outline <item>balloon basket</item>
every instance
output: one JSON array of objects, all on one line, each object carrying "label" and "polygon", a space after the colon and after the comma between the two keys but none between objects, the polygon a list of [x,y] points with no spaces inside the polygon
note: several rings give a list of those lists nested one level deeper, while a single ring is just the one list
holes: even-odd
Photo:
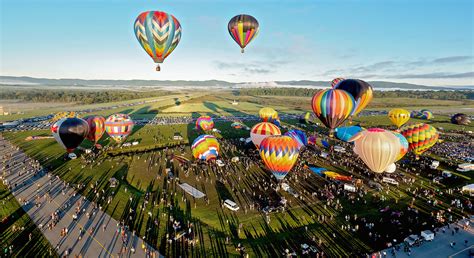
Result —
[{"label": "balloon basket", "polygon": [[157,65],[156,70],[157,72],[161,71],[161,69],[160,65]]},{"label": "balloon basket", "polygon": [[244,53],[244,48],[242,48],[241,51],[241,53]]}]

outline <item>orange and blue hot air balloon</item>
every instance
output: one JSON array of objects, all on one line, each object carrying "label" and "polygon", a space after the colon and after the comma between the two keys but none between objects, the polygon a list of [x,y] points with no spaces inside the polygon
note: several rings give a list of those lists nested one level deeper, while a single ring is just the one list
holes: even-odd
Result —
[{"label": "orange and blue hot air balloon", "polygon": [[292,130],[291,130],[285,133],[284,135],[292,137],[297,143],[298,145],[299,150],[308,144],[308,139],[306,135],[303,131],[296,129]]},{"label": "orange and blue hot air balloon", "polygon": [[105,129],[110,138],[111,138],[118,143],[122,142],[128,135],[132,132],[134,124],[133,120],[127,115],[125,114],[115,114],[108,117],[105,122]]},{"label": "orange and blue hot air balloon", "polygon": [[91,116],[86,118],[85,119],[89,126],[89,134],[87,135],[87,139],[91,141],[95,144],[96,148],[101,146],[97,143],[101,138],[105,132],[105,118],[101,116]]},{"label": "orange and blue hot air balloon", "polygon": [[368,83],[362,80],[356,79],[346,79],[341,81],[334,86],[335,89],[345,90],[347,92],[354,98],[355,102],[355,108],[351,116],[355,116],[358,114],[369,104],[373,97],[373,91],[372,86]]},{"label": "orange and blue hot air balloon", "polygon": [[194,141],[191,147],[194,158],[202,160],[207,161],[215,159],[219,156],[219,150],[220,148],[219,143],[215,137],[211,135],[199,135]]},{"label": "orange and blue hot air balloon", "polygon": [[233,39],[241,48],[241,52],[244,53],[244,48],[255,38],[258,33],[259,29],[259,24],[257,20],[252,16],[244,14],[234,16],[229,22],[228,25],[228,29],[229,33]]},{"label": "orange and blue hot air balloon", "polygon": [[270,136],[266,138],[261,142],[260,147],[260,155],[267,168],[270,170],[277,180],[283,180],[292,168],[296,162],[299,154],[299,150],[297,142],[292,138],[288,136],[283,136]]},{"label": "orange and blue hot air balloon", "polygon": [[421,123],[416,124],[403,126],[400,130],[400,133],[405,137],[409,144],[409,150],[413,151],[413,152],[417,157],[423,153],[437,143],[439,136],[439,134],[436,129],[432,126],[427,124]]},{"label": "orange and blue hot air balloon", "polygon": [[338,127],[353,113],[355,106],[355,102],[353,97],[347,92],[343,90],[337,89],[327,89],[319,91],[313,96],[312,101],[312,109],[315,114],[324,125],[330,129],[330,137],[332,137],[334,133],[334,129]]},{"label": "orange and blue hot air balloon", "polygon": [[196,121],[196,128],[199,130],[207,131],[212,130],[214,126],[214,122],[212,118],[209,116],[200,116]]},{"label": "orange and blue hot air balloon", "polygon": [[[182,30],[179,22],[173,15],[159,11],[148,11],[140,14],[135,21],[134,26],[134,31],[137,39],[143,48],[153,60],[155,63],[160,64],[171,54],[178,44],[181,38],[181,34]],[[160,72],[160,67],[158,64],[156,70]]]}]

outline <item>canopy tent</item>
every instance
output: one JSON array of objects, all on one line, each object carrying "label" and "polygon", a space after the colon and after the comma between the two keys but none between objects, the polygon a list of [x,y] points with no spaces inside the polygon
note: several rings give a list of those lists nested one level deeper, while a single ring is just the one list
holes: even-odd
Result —
[{"label": "canopy tent", "polygon": [[184,184],[179,184],[179,188],[180,187],[187,193],[191,195],[196,198],[201,198],[205,196],[205,194],[193,187],[186,183],[182,183]]}]

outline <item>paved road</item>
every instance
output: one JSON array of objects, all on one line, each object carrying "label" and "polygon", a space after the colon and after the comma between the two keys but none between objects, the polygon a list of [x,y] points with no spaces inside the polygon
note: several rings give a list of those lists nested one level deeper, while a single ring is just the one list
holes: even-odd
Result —
[{"label": "paved road", "polygon": [[[148,250],[148,255],[142,247],[143,240],[126,230],[125,245],[120,234],[117,229],[118,222],[98,209],[94,209],[94,204],[79,195],[75,195],[73,188],[67,186],[57,177],[40,172],[36,173],[29,168],[30,172],[23,172],[20,176],[19,171],[25,171],[25,165],[32,161],[22,152],[15,149],[0,137],[0,158],[5,158],[5,153],[14,153],[9,161],[21,161],[11,168],[9,173],[4,173],[8,182],[12,187],[12,193],[32,219],[59,254],[63,256],[68,252],[70,256],[82,255],[84,257],[159,257],[158,252],[145,244]],[[57,210],[59,214],[59,220],[57,224],[52,230],[48,229],[48,224],[52,221],[51,216]],[[81,200],[80,213],[76,220],[72,218],[79,200]],[[61,237],[60,235],[63,228],[68,228],[68,235]],[[83,235],[79,240],[80,228],[84,228]],[[86,217],[87,212],[91,214],[90,218]],[[48,191],[50,198],[45,197]],[[130,252],[133,246],[135,253]],[[40,204],[37,208],[35,201]],[[91,231],[92,227],[96,230]],[[127,246],[126,252],[124,246]]]}]

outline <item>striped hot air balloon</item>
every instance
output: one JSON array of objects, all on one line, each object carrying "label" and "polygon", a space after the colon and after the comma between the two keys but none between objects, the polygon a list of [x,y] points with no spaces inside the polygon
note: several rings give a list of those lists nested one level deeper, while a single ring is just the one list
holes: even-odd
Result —
[{"label": "striped hot air balloon", "polygon": [[373,97],[373,91],[372,86],[368,83],[362,80],[356,79],[346,79],[340,82],[333,88],[337,89],[344,90],[350,94],[354,98],[355,102],[355,108],[350,116],[356,116],[369,104]]},{"label": "striped hot air balloon", "polygon": [[105,128],[107,133],[112,139],[118,143],[122,142],[128,135],[132,132],[134,124],[133,120],[127,115],[125,114],[115,114],[108,117],[105,122]]},{"label": "striped hot air balloon", "polygon": [[432,126],[427,124],[421,123],[410,125],[406,125],[401,128],[401,134],[405,137],[409,144],[409,150],[413,152],[417,157],[423,153],[437,143],[439,136],[439,134],[436,129]]},{"label": "striped hot air balloon", "polygon": [[404,109],[398,108],[396,108],[389,111],[388,116],[392,123],[398,127],[399,128],[404,124],[410,119],[410,112]]},{"label": "striped hot air balloon", "polygon": [[289,136],[293,138],[296,142],[298,146],[298,149],[300,149],[307,145],[308,143],[308,139],[306,135],[303,131],[295,129],[289,131],[284,134],[285,136]]},{"label": "striped hot air balloon", "polygon": [[200,116],[196,121],[196,127],[198,130],[207,131],[212,130],[214,126],[214,122],[212,118],[209,116]]},{"label": "striped hot air balloon", "polygon": [[313,96],[312,101],[312,108],[314,113],[324,125],[330,129],[330,137],[333,137],[334,129],[339,126],[352,114],[355,107],[355,103],[354,99],[350,94],[343,90],[335,89],[328,89],[319,91]]},{"label": "striped hot air balloon", "polygon": [[85,119],[89,126],[89,134],[87,135],[87,139],[91,141],[95,144],[96,147],[100,147],[99,143],[98,142],[105,132],[105,118],[101,116],[92,116],[85,118]]},{"label": "striped hot air balloon", "polygon": [[288,136],[283,136],[270,136],[266,138],[261,142],[259,150],[260,150],[260,155],[267,168],[270,170],[277,180],[283,180],[292,168],[296,162],[299,154],[299,150],[297,142],[292,138]]},{"label": "striped hot air balloon", "polygon": [[194,158],[207,161],[217,158],[219,154],[219,150],[220,148],[219,143],[215,137],[211,135],[200,135],[193,142],[191,147]]},{"label": "striped hot air balloon", "polygon": [[281,135],[281,132],[279,128],[275,125],[271,123],[267,122],[262,122],[257,124],[251,129],[250,133],[250,137],[252,141],[258,149],[262,140],[269,136],[274,135]]},{"label": "striped hot air balloon", "polygon": [[[134,26],[134,30],[137,40],[150,57],[152,58],[155,63],[160,64],[171,54],[178,44],[181,38],[181,26],[178,20],[173,15],[159,11],[148,11],[140,14],[135,21]],[[160,67],[158,64],[156,70],[160,72]]]},{"label": "striped hot air balloon", "polygon": [[244,14],[234,16],[229,22],[228,25],[228,29],[229,33],[234,41],[241,47],[241,52],[244,53],[244,48],[255,38],[258,33],[259,29],[259,24],[257,20],[252,16]]}]

